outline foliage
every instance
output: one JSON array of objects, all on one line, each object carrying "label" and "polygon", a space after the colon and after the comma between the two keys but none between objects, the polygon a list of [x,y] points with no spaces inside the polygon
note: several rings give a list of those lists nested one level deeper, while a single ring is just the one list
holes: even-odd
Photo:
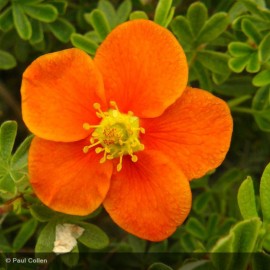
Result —
[{"label": "foliage", "polygon": [[[176,1],[168,0],[152,1],[126,0],[122,1],[15,0],[0,0],[0,119],[2,123],[0,133],[0,252],[0,269],[7,269],[5,258],[29,251],[47,259],[49,265],[83,268],[87,265],[91,265],[93,269],[147,269],[151,270],[190,269],[267,269],[270,262],[270,169],[269,160],[270,122],[270,1],[264,0]],[[139,18],[150,19],[172,31],[184,48],[190,69],[189,84],[212,92],[226,100],[232,111],[234,120],[234,133],[230,152],[220,168],[191,183],[193,194],[193,207],[188,219],[174,234],[171,238],[159,243],[146,242],[124,232],[113,226],[111,221],[101,208],[91,215],[84,217],[70,216],[53,211],[42,204],[35,196],[28,182],[27,163],[28,152],[32,137],[22,124],[18,102],[19,85],[22,73],[30,62],[40,55],[73,46],[81,49],[93,56],[101,43],[113,28],[125,21]],[[69,223],[83,227],[86,231],[78,240],[78,244],[70,254],[52,255],[56,224]],[[5,121],[13,118],[17,121]]]}]

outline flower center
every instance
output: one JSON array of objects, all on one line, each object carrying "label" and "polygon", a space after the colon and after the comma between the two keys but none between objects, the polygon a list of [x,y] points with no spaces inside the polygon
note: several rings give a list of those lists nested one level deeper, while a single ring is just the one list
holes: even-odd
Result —
[{"label": "flower center", "polygon": [[83,152],[86,153],[90,150],[89,149],[96,146],[95,151],[97,154],[103,152],[104,152],[104,156],[100,159],[100,163],[104,163],[107,159],[110,160],[115,158],[119,158],[119,162],[117,166],[118,173],[122,168],[123,155],[130,155],[133,162],[137,162],[138,158],[134,153],[140,151],[144,149],[144,145],[140,143],[139,137],[140,133],[145,133],[145,129],[139,126],[139,117],[134,116],[132,112],[128,112],[128,114],[120,113],[118,108],[115,102],[111,100],[110,104],[113,108],[108,110],[106,113],[101,110],[100,104],[94,103],[94,107],[97,111],[96,116],[102,119],[99,125],[91,125],[87,123],[83,123],[83,128],[87,130],[93,128],[95,129],[90,140],[90,145],[88,145],[83,148]]}]

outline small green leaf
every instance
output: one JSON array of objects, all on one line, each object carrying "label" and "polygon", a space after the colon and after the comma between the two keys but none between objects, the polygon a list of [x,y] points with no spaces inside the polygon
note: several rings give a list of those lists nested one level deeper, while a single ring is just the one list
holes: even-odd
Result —
[{"label": "small green leaf", "polygon": [[39,235],[35,248],[35,253],[48,253],[52,252],[54,246],[55,236],[56,226],[57,222],[54,220],[52,220],[43,228]]},{"label": "small green leaf", "polygon": [[132,4],[131,0],[124,0],[120,5],[117,10],[116,14],[117,18],[117,24],[118,24],[125,22],[129,17],[130,12],[131,14],[132,8]]},{"label": "small green leaf", "polygon": [[254,217],[258,217],[258,215],[256,205],[256,201],[254,188],[252,179],[251,177],[247,177],[247,179],[243,181],[239,189],[237,197],[238,203],[242,217],[245,219],[253,218]]},{"label": "small green leaf", "polygon": [[[263,217],[263,221],[266,223],[270,223],[270,162],[266,167],[263,173],[261,178],[260,189],[260,196],[261,206]],[[268,89],[268,98],[270,97],[270,93]]]},{"label": "small green leaf", "polygon": [[18,251],[22,248],[35,232],[38,223],[35,219],[31,219],[21,225],[22,226],[15,238],[13,242],[13,248],[17,251]]},{"label": "small green leaf", "polygon": [[183,16],[179,16],[175,17],[171,24],[171,27],[173,32],[177,37],[178,38],[180,43],[183,44],[191,45],[193,43],[193,39],[194,39],[190,24],[188,20]]},{"label": "small green leaf", "polygon": [[254,0],[241,0],[241,1],[245,6],[252,14],[256,15],[261,18],[266,19],[267,19],[267,14],[265,14],[265,10],[263,10],[256,2],[259,0],[252,1]]},{"label": "small green leaf", "polygon": [[226,29],[229,23],[229,18],[227,13],[223,12],[218,12],[208,19],[202,28],[198,35],[197,40],[198,43],[208,43],[215,39],[223,33]]},{"label": "small green leaf", "polygon": [[193,217],[191,217],[187,222],[185,228],[187,232],[188,232],[197,238],[204,240],[206,236],[206,230],[203,224],[197,219]]},{"label": "small green leaf", "polygon": [[82,235],[77,240],[86,246],[93,249],[102,249],[106,247],[109,243],[109,240],[107,235],[98,227],[92,224],[86,223],[81,222],[81,223],[76,224],[84,228],[85,230]]},{"label": "small green leaf", "polygon": [[0,50],[0,70],[3,69],[1,70],[6,70],[14,68],[17,64],[16,59],[15,60],[14,56],[7,52],[2,50]]},{"label": "small green leaf", "polygon": [[194,35],[197,36],[201,29],[204,25],[208,17],[208,11],[206,7],[203,3],[199,2],[195,2],[189,6],[187,13],[187,17],[190,23],[191,28]]},{"label": "small green leaf", "polygon": [[49,4],[54,6],[57,10],[59,12],[57,13],[61,15],[65,14],[67,6],[68,3],[64,0],[50,0]]},{"label": "small green leaf", "polygon": [[166,24],[167,18],[169,14],[172,4],[172,0],[160,0],[156,8],[154,18],[154,22],[162,26],[165,26]]},{"label": "small green leaf", "polygon": [[229,56],[223,53],[212,51],[206,50],[205,50],[198,52],[197,57],[197,58],[205,68],[207,68],[211,71],[215,73],[222,74],[229,74],[230,72],[228,65]]},{"label": "small green leaf", "polygon": [[243,19],[241,24],[242,30],[246,35],[248,37],[252,40],[258,45],[259,45],[262,38],[256,27],[251,21],[247,19]]},{"label": "small green leaf", "polygon": [[249,61],[247,65],[246,70],[251,73],[255,73],[259,71],[261,67],[259,60],[259,57],[258,52],[255,52],[250,55]]},{"label": "small green leaf", "polygon": [[7,8],[1,15],[0,13],[0,29],[4,31],[5,32],[10,30],[13,26],[13,21],[12,8],[11,7]]},{"label": "small green leaf", "polygon": [[254,52],[256,50],[248,44],[241,42],[235,41],[237,42],[231,42],[228,47],[230,54],[235,57],[240,57],[248,55]]},{"label": "small green leaf", "polygon": [[111,29],[108,21],[103,12],[97,9],[95,9],[89,14],[85,14],[85,19],[91,24],[98,35],[100,36],[101,40],[105,39],[106,36],[110,33]]},{"label": "small green leaf", "polygon": [[98,9],[105,15],[107,20],[110,25],[111,28],[114,28],[116,24],[117,19],[116,14],[116,12],[114,6],[109,2],[111,1],[105,0],[100,0],[98,3]]},{"label": "small green leaf", "polygon": [[240,73],[244,70],[248,63],[250,59],[250,56],[248,55],[246,56],[245,56],[234,58],[229,59],[228,65],[231,70],[236,73]]},{"label": "small green leaf", "polygon": [[260,44],[259,45],[258,49],[259,53],[259,60],[263,62],[267,62],[270,58],[270,33],[266,35],[265,35]]},{"label": "small green leaf", "polygon": [[[213,263],[217,269],[227,270],[232,269],[243,270],[247,269],[247,266],[249,262],[250,253],[256,252],[255,248],[256,246],[257,238],[259,234],[262,223],[259,218],[254,218],[242,221],[236,224],[230,231],[229,235],[219,240],[211,251],[211,258]],[[224,265],[224,256],[218,253],[226,253],[226,265]],[[227,255],[230,253],[230,256]]]},{"label": "small green leaf", "polygon": [[132,20],[142,19],[146,19],[146,20],[148,19],[148,15],[143,11],[135,11],[131,13],[130,14],[129,19]]},{"label": "small green leaf", "polygon": [[93,41],[89,38],[80,34],[74,33],[71,36],[71,43],[76,47],[83,50],[88,53],[92,55],[95,55],[95,53],[98,47],[98,45],[97,43]]},{"label": "small green leaf", "polygon": [[10,174],[9,173],[7,174],[0,179],[0,191],[4,193],[8,193],[9,195],[13,196],[15,195],[17,190],[16,187],[16,186]]},{"label": "small green leaf", "polygon": [[270,86],[266,84],[266,86],[260,88],[256,93],[253,99],[252,104],[252,108],[254,111],[254,115],[253,113],[256,122],[261,130],[265,131],[270,132],[270,113],[269,115],[270,109]]},{"label": "small green leaf", "polygon": [[33,44],[40,43],[44,39],[43,28],[41,22],[34,20],[36,21],[32,21],[32,28],[33,32],[31,37],[30,39],[30,43]]},{"label": "small green leaf", "polygon": [[38,221],[42,222],[46,222],[53,218],[54,217],[56,213],[54,211],[47,207],[43,205],[39,204],[35,204],[31,206],[30,207],[30,211],[33,217],[37,219]]},{"label": "small green leaf", "polygon": [[193,68],[196,74],[200,84],[200,86],[202,89],[206,89],[211,90],[212,88],[212,84],[210,79],[209,72],[199,61],[195,61],[193,65]]},{"label": "small green leaf", "polygon": [[26,14],[27,14],[31,17],[40,21],[49,23],[55,21],[58,15],[58,11],[57,10],[53,5],[47,4],[34,4],[30,5],[24,5],[23,8]]},{"label": "small green leaf", "polygon": [[137,237],[132,235],[128,235],[128,241],[131,247],[133,252],[142,253],[144,253],[146,248],[146,241]]},{"label": "small green leaf", "polygon": [[255,76],[252,81],[253,85],[257,86],[259,87],[264,86],[268,84],[270,84],[270,70],[264,70],[262,71]]},{"label": "small green leaf", "polygon": [[13,2],[12,7],[13,16],[15,27],[20,37],[24,40],[28,40],[31,38],[32,34],[32,28],[29,20],[25,14],[23,9],[21,5]]},{"label": "small green leaf", "polygon": [[61,42],[66,43],[70,40],[71,35],[75,32],[75,29],[73,25],[68,21],[64,19],[60,18],[57,19],[57,20],[52,23],[48,24],[47,25],[50,30],[54,35],[55,37],[61,41]]},{"label": "small green leaf", "polygon": [[98,44],[102,41],[98,35],[95,31],[91,31],[87,32],[84,36],[92,40],[92,42],[94,42]]},{"label": "small green leaf", "polygon": [[177,270],[202,270],[206,269],[209,270],[213,268],[211,268],[210,261],[208,260],[197,260],[199,261],[190,262],[185,264],[180,268]]},{"label": "small green leaf", "polygon": [[146,270],[173,270],[172,268],[162,263],[154,263]]},{"label": "small green leaf", "polygon": [[0,134],[0,151],[1,157],[5,160],[9,159],[10,155],[11,155],[15,140],[17,132],[17,123],[14,121],[6,121],[1,125]]},{"label": "small green leaf", "polygon": [[197,212],[199,213],[204,211],[206,208],[211,199],[211,194],[208,192],[204,192],[206,193],[202,193],[197,196],[194,201],[193,205],[193,209]]},{"label": "small green leaf", "polygon": [[67,266],[71,268],[76,266],[78,265],[79,257],[79,250],[77,244],[72,250],[70,253],[65,254],[61,254],[61,259]]}]

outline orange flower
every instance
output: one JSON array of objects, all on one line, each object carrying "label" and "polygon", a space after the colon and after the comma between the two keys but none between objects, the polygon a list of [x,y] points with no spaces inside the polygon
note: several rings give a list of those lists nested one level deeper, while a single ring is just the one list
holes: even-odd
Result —
[{"label": "orange flower", "polygon": [[43,203],[55,210],[69,214],[82,215],[89,214],[102,204],[115,222],[125,230],[142,238],[154,241],[159,241],[169,237],[186,218],[191,208],[191,194],[188,180],[200,177],[221,164],[228,150],[232,131],[232,119],[226,103],[205,91],[187,87],[188,69],[184,52],[174,36],[167,30],[148,20],[138,20],[125,23],[114,29],[99,48],[94,60],[78,49],[70,49],[41,56],[30,65],[24,73],[21,90],[23,118],[27,126],[36,136],[32,142],[29,154],[29,167],[30,181],[37,195]]}]

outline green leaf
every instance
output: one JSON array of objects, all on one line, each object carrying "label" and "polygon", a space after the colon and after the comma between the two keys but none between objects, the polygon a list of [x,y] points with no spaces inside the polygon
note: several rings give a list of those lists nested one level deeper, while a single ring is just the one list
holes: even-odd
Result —
[{"label": "green leaf", "polygon": [[175,7],[172,7],[167,17],[164,27],[167,28],[170,24],[174,16],[175,11]]},{"label": "green leaf", "polygon": [[62,15],[65,14],[67,6],[68,3],[64,0],[50,0],[50,5],[52,5],[57,9],[58,13],[58,14]]},{"label": "green leaf", "polygon": [[212,197],[210,193],[209,192],[206,192],[199,194],[195,199],[193,204],[193,208],[195,211],[199,213],[203,212],[206,208]]},{"label": "green leaf", "polygon": [[258,215],[256,205],[256,201],[254,188],[252,178],[248,176],[246,180],[244,180],[240,187],[238,191],[237,199],[241,214],[244,219],[250,219],[248,218],[258,217]]},{"label": "green leaf", "polygon": [[8,193],[11,197],[15,196],[16,192],[17,191],[16,186],[10,174],[8,173],[0,179],[0,191],[4,193]]},{"label": "green leaf", "polygon": [[[265,223],[270,223],[270,162],[266,167],[263,173],[261,178],[260,189],[260,196],[261,206],[263,217],[264,224]],[[270,93],[268,88],[268,98],[270,97],[269,93]]]},{"label": "green leaf", "polygon": [[13,248],[17,251],[18,251],[22,248],[35,232],[38,223],[37,222],[35,219],[31,219],[26,222],[22,224],[22,226],[15,238],[13,242]]},{"label": "green leaf", "polygon": [[229,59],[228,65],[231,70],[236,73],[241,73],[245,68],[249,62],[250,58],[250,57],[251,56],[247,55],[245,56],[234,58]]},{"label": "green leaf", "polygon": [[204,25],[208,17],[208,11],[206,7],[203,3],[199,2],[195,2],[189,6],[187,13],[187,17],[190,23],[191,28],[194,35],[197,36],[201,29]]},{"label": "green leaf", "polygon": [[108,22],[111,28],[114,28],[116,24],[117,19],[116,14],[116,12],[114,6],[107,0],[100,0],[98,3],[98,9],[105,15]]},{"label": "green leaf", "polygon": [[143,11],[135,11],[131,13],[130,14],[129,19],[131,20],[142,19],[146,19],[146,20],[148,19],[148,15]]},{"label": "green leaf", "polygon": [[41,222],[46,222],[53,218],[56,214],[56,212],[55,212],[49,208],[43,205],[39,204],[35,204],[30,206],[30,212],[34,218]]},{"label": "green leaf", "polygon": [[228,65],[229,56],[223,53],[213,51],[206,50],[198,52],[197,57],[197,58],[205,68],[208,68],[211,72],[221,74],[229,74],[230,72]]},{"label": "green leaf", "polygon": [[17,132],[17,123],[14,121],[6,121],[1,125],[0,134],[0,151],[1,157],[5,160],[9,159],[9,158],[11,155],[15,140]]},{"label": "green leaf", "polygon": [[85,229],[85,230],[82,235],[77,240],[86,246],[92,249],[102,249],[109,245],[109,241],[108,236],[98,227],[92,224],[82,222],[77,224]]},{"label": "green leaf", "polygon": [[51,253],[53,249],[54,245],[55,237],[56,226],[57,222],[54,220],[52,220],[43,228],[39,235],[35,248],[35,253]]},{"label": "green leaf", "polygon": [[47,25],[50,30],[54,35],[57,39],[64,43],[67,43],[70,39],[71,35],[75,32],[75,29],[73,25],[68,21],[64,19],[60,18],[59,17],[56,21]]},{"label": "green leaf", "polygon": [[33,44],[39,43],[43,41],[44,38],[43,29],[41,22],[34,20],[36,21],[32,21],[32,28],[33,32],[31,37],[30,39],[30,43]]},{"label": "green leaf", "polygon": [[242,30],[246,35],[248,37],[252,40],[258,45],[259,45],[262,38],[256,27],[251,21],[247,19],[243,19],[241,24],[242,28]]},{"label": "green leaf", "polygon": [[169,14],[172,4],[172,0],[159,0],[158,4],[156,8],[154,18],[154,22],[162,26],[165,26],[166,24],[167,18]]},{"label": "green leaf", "polygon": [[263,10],[261,7],[260,8],[256,2],[256,0],[255,1],[251,0],[241,0],[241,1],[245,6],[252,14],[256,15],[261,18],[266,19],[267,19],[267,14],[264,12],[267,10]]},{"label": "green leaf", "polygon": [[80,34],[74,33],[71,36],[71,43],[76,47],[83,50],[88,53],[92,55],[95,55],[95,53],[98,47],[98,45],[97,43],[93,41],[89,38]]},{"label": "green leaf", "polygon": [[29,20],[25,14],[23,9],[21,5],[13,2],[12,7],[13,16],[15,27],[20,37],[24,40],[28,40],[31,38],[32,34],[32,28]]},{"label": "green leaf", "polygon": [[140,253],[144,253],[146,248],[146,241],[137,237],[132,235],[128,235],[128,241],[131,247],[133,252]]},{"label": "green leaf", "polygon": [[200,44],[204,43],[208,43],[215,39],[223,33],[226,29],[229,23],[229,18],[227,13],[223,12],[218,12],[208,19],[204,25],[199,33],[197,38],[197,42]]},{"label": "green leaf", "polygon": [[4,12],[0,14],[0,29],[4,31],[5,32],[10,30],[13,26],[13,21],[12,8],[10,7],[8,8],[4,11]]},{"label": "green leaf", "polygon": [[212,88],[211,80],[210,79],[209,72],[199,61],[195,61],[193,65],[193,68],[195,71],[200,84],[200,86],[202,89],[206,89],[211,90]]},{"label": "green leaf", "polygon": [[[242,221],[236,224],[230,231],[229,235],[225,237],[220,239],[211,251],[211,259],[216,268],[224,270],[228,269],[246,270],[249,260],[250,253],[255,252],[256,243],[260,230],[262,223],[259,218],[254,218]],[[226,253],[226,265],[224,265],[224,255],[218,253]],[[231,253],[229,257],[228,255],[229,251]]]},{"label": "green leaf", "polygon": [[132,10],[132,4],[131,0],[124,0],[120,5],[117,10],[116,14],[117,18],[117,24],[123,23],[124,22],[128,19],[130,14]]},{"label": "green leaf", "polygon": [[0,70],[3,69],[1,70],[6,70],[14,68],[17,64],[16,59],[15,60],[14,56],[7,52],[2,50],[0,50]]},{"label": "green leaf", "polygon": [[[185,264],[177,270],[201,270],[205,269],[209,270],[212,269],[208,264],[211,262],[208,260],[197,260],[199,261],[190,262]],[[202,266],[206,266],[206,268],[202,268]]]},{"label": "green leaf", "polygon": [[270,87],[268,84],[267,86],[261,87],[256,93],[253,99],[252,104],[252,108],[254,111],[254,115],[253,113],[256,122],[261,130],[265,131],[270,132],[270,113],[269,115],[270,109]]},{"label": "green leaf", "polygon": [[255,53],[252,53],[249,59],[249,61],[247,65],[246,70],[251,73],[255,73],[259,71],[261,67],[260,65],[258,52],[253,52]]},{"label": "green leaf", "polygon": [[187,222],[185,228],[187,232],[188,232],[197,238],[204,240],[206,236],[206,230],[203,224],[197,219],[193,217],[191,217]]},{"label": "green leaf", "polygon": [[259,45],[258,49],[259,53],[259,60],[263,62],[267,62],[270,58],[270,32],[269,34],[265,35],[260,44]]},{"label": "green leaf", "polygon": [[268,84],[270,84],[270,70],[264,70],[262,71],[255,76],[252,81],[253,85],[257,86],[259,87],[264,86]]},{"label": "green leaf", "polygon": [[248,44],[241,42],[235,41],[237,42],[231,42],[228,47],[229,51],[229,52],[232,56],[239,57],[245,56],[250,54],[254,52],[256,50]]},{"label": "green leaf", "polygon": [[190,24],[188,20],[183,16],[179,16],[175,17],[171,24],[171,27],[173,32],[177,37],[182,45],[182,43],[185,44],[190,45],[192,44],[194,39]]},{"label": "green leaf", "polygon": [[26,14],[27,14],[31,17],[40,21],[49,23],[55,21],[58,15],[58,11],[57,10],[53,5],[47,4],[34,4],[30,5],[24,5],[23,8]]},{"label": "green leaf", "polygon": [[154,263],[146,270],[173,270],[172,268],[162,263]]},{"label": "green leaf", "polygon": [[92,25],[94,29],[101,39],[102,40],[110,33],[111,29],[108,21],[103,12],[97,9],[95,9],[89,14],[85,14],[85,19]]},{"label": "green leaf", "polygon": [[79,257],[79,250],[77,244],[72,250],[70,253],[65,254],[61,254],[61,259],[65,264],[71,268],[76,266],[78,265]]}]

